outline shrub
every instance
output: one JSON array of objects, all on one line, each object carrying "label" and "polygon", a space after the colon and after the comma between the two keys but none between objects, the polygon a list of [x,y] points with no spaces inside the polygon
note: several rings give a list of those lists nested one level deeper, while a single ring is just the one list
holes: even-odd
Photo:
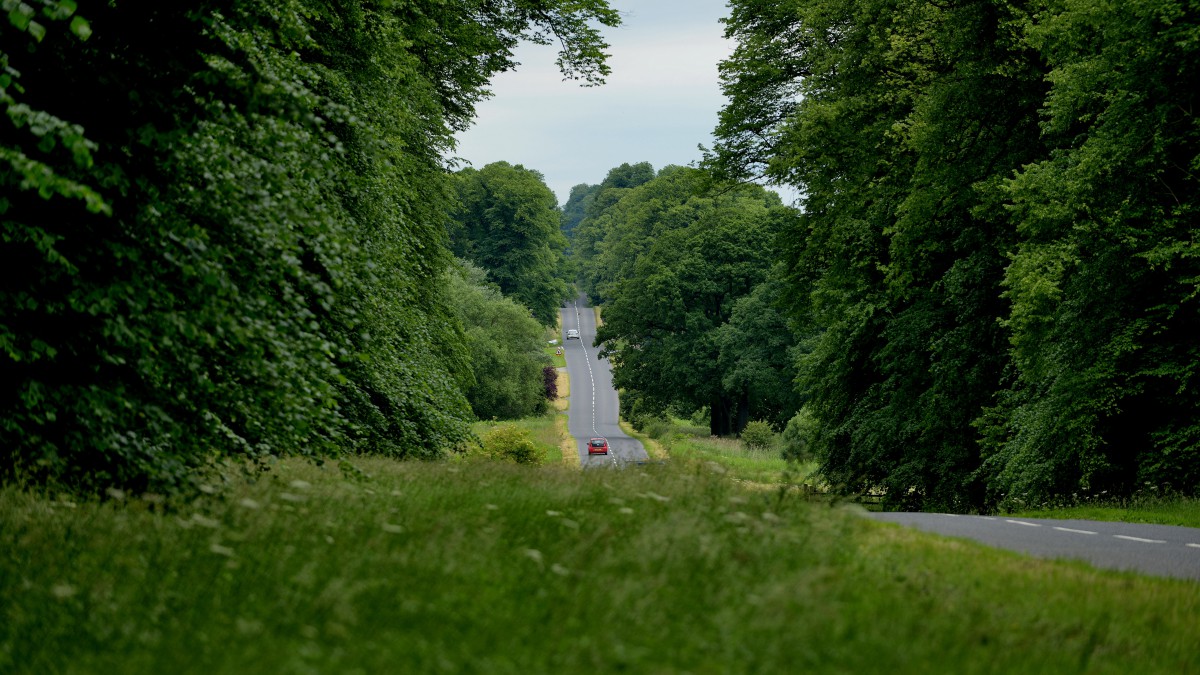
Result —
[{"label": "shrub", "polygon": [[557,369],[551,365],[543,366],[543,382],[546,398],[552,401],[558,399],[557,384]]},{"label": "shrub", "polygon": [[653,418],[645,420],[642,430],[645,433],[652,439],[659,440],[669,437],[674,430],[674,426],[672,422],[659,418]]},{"label": "shrub", "polygon": [[791,418],[782,433],[783,449],[783,456],[788,459],[801,460],[808,459],[810,452],[811,442],[816,432],[816,423],[807,409],[803,408]]},{"label": "shrub", "polygon": [[744,445],[750,449],[762,449],[770,447],[774,442],[775,435],[769,423],[764,421],[750,421],[743,430],[740,437]]},{"label": "shrub", "polygon": [[513,462],[519,464],[541,464],[543,460],[542,454],[531,439],[528,431],[512,424],[505,424],[494,427],[484,434],[481,440],[481,448],[483,456],[493,460]]}]

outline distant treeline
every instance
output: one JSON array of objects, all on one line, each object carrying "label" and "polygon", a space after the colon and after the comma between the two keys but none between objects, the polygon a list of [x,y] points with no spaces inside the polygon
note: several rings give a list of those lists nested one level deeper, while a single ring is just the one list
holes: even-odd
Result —
[{"label": "distant treeline", "polygon": [[812,442],[828,481],[849,493],[883,489],[894,506],[965,510],[1097,495],[1120,496],[1153,489],[1195,493],[1200,486],[1200,125],[1200,7],[1181,0],[1110,2],[1076,0],[931,2],[927,0],[733,0],[726,32],[738,47],[720,69],[728,103],[721,115],[717,147],[707,163],[727,179],[761,179],[798,188],[800,213],[778,235],[790,309],[802,345],[797,362],[799,391],[815,424]]},{"label": "distant treeline", "polygon": [[[496,343],[456,314],[469,305],[532,323],[507,336],[530,335],[516,350],[542,338],[526,311],[503,307],[486,289],[481,273],[453,262],[446,228],[458,185],[446,163],[455,132],[468,126],[491,75],[513,67],[512,48],[522,39],[559,44],[563,74],[596,84],[607,72],[598,26],[618,23],[604,0],[332,0],[199,0],[190,2],[27,0],[5,3],[0,31],[0,305],[0,479],[97,493],[109,488],[168,491],[188,486],[204,469],[234,457],[260,462],[284,454],[381,453],[399,457],[436,457],[468,437],[473,404],[507,410],[480,378],[477,357]],[[540,367],[530,376],[540,390]]]}]

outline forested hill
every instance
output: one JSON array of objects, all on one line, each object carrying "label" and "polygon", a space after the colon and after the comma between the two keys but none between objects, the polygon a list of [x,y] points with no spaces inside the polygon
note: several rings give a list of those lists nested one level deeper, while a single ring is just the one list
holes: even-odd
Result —
[{"label": "forested hill", "polygon": [[425,0],[397,3],[380,0],[203,0],[191,2],[13,0],[0,23],[0,157],[0,345],[0,478],[102,492],[106,488],[171,491],[191,481],[196,470],[232,456],[256,460],[292,453],[374,452],[400,457],[436,456],[463,438],[473,417],[465,394],[474,384],[462,327],[448,303],[446,215],[454,199],[453,180],[444,159],[457,131],[468,125],[492,75],[513,66],[512,49],[522,38],[560,45],[563,74],[594,84],[608,73],[598,28],[619,21],[603,0]]},{"label": "forested hill", "polygon": [[799,189],[803,214],[779,236],[792,310],[805,346],[797,379],[814,423],[812,443],[828,479],[848,492],[882,489],[900,507],[971,509],[1155,489],[1194,493],[1200,485],[1200,253],[1197,243],[1200,169],[1200,14],[1195,3],[1172,0],[1097,3],[1087,0],[930,2],[923,0],[733,0],[726,28],[737,49],[721,67],[726,103],[710,165],[730,178],[760,177]]}]

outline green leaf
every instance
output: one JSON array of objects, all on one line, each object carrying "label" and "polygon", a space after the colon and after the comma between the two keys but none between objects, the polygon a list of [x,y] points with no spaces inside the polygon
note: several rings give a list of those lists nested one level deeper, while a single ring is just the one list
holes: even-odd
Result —
[{"label": "green leaf", "polygon": [[85,41],[91,36],[92,32],[89,22],[85,19],[79,16],[75,16],[70,23],[70,30],[81,40]]},{"label": "green leaf", "polygon": [[40,42],[44,39],[46,32],[45,26],[35,21],[30,21],[26,29],[29,34],[37,41]]}]

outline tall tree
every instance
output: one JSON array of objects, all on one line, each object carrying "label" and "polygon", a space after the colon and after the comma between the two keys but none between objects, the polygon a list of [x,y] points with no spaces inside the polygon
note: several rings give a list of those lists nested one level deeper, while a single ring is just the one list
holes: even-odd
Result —
[{"label": "tall tree", "polygon": [[850,492],[882,488],[896,506],[976,509],[987,503],[974,424],[992,402],[1007,367],[1000,284],[1012,237],[999,188],[1005,176],[1038,155],[1037,110],[1043,88],[1038,61],[1022,43],[1021,13],[1009,4],[987,0],[946,5],[922,0],[877,0],[860,3],[735,1],[726,33],[740,44],[721,70],[729,102],[721,117],[713,166],[733,178],[759,175],[796,186],[802,194],[803,216],[784,238],[795,315],[809,343],[799,362],[803,392],[820,430],[814,445],[828,479]]},{"label": "tall tree", "polygon": [[584,218],[591,203],[600,187],[599,185],[579,184],[572,187],[567,202],[563,205],[561,219],[561,229],[568,242],[572,240],[575,229]]},{"label": "tall tree", "polygon": [[605,215],[631,190],[653,179],[656,175],[650,163],[643,162],[634,164],[625,163],[610,170],[603,181],[592,192],[584,211],[584,216],[573,232],[572,252],[582,288],[595,302],[601,302],[606,298],[599,287],[600,281],[597,275],[604,270],[595,259],[599,253],[597,243],[606,237],[611,224],[611,214]]},{"label": "tall tree", "polygon": [[749,295],[739,298],[734,304],[727,322],[718,328],[718,361],[722,374],[722,385],[727,391],[746,392],[746,405],[739,407],[738,428],[743,428],[751,418],[768,421],[778,429],[783,429],[799,408],[801,399],[795,387],[796,369],[800,349],[794,331],[783,310],[783,296],[786,290],[783,273],[779,264]]},{"label": "tall tree", "polygon": [[719,195],[695,194],[704,179],[698,170],[678,168],[629,192],[620,202],[639,202],[638,196],[652,194],[661,188],[670,195],[680,183],[690,184],[688,199],[667,213],[672,217],[656,220],[642,238],[639,252],[627,263],[630,273],[612,284],[612,298],[604,307],[604,324],[598,330],[596,341],[613,363],[615,385],[632,392],[648,406],[659,409],[675,403],[697,408],[709,406],[711,433],[721,435],[734,434],[751,414],[751,391],[740,378],[731,379],[727,388],[720,357],[722,327],[731,317],[738,299],[748,295],[764,280],[772,261],[771,247],[778,230],[791,213],[775,195],[753,185]]},{"label": "tall tree", "polygon": [[473,380],[466,389],[466,396],[476,417],[480,419],[513,419],[543,413],[547,405],[542,370],[550,361],[543,351],[543,327],[529,315],[528,309],[502,294],[496,286],[487,281],[487,271],[461,259],[450,268],[448,274],[450,303],[464,328],[468,358]]},{"label": "tall tree", "polygon": [[566,240],[562,233],[555,197],[540,174],[520,166],[498,161],[479,170],[468,168],[457,173],[457,185],[461,208],[454,212],[454,218],[450,225],[451,247],[455,254],[484,268],[503,293],[523,304],[545,325],[553,325],[557,318],[557,308],[568,295],[567,283],[562,277]]},{"label": "tall tree", "polygon": [[988,469],[995,492],[1013,503],[1078,492],[1127,494],[1148,484],[1189,492],[1200,490],[1200,341],[1200,250],[1196,242],[1196,220],[1200,207],[1200,92],[1200,17],[1194,5],[1168,0],[1127,3],[1098,3],[1055,0],[1027,24],[1030,43],[1048,61],[1050,90],[1044,104],[1046,154],[1005,183],[1020,241],[1004,280],[1012,309],[1008,321],[1019,377],[989,418]]},{"label": "tall tree", "polygon": [[186,4],[78,2],[41,0],[15,4],[0,25],[0,232],[0,262],[12,271],[0,288],[0,447],[0,476],[99,492],[108,487],[175,490],[221,457],[260,460],[276,454],[335,452],[344,448],[419,457],[437,454],[467,433],[463,336],[446,304],[442,273],[448,260],[442,214],[451,194],[442,157],[471,118],[492,74],[513,67],[512,48],[524,37],[544,42],[560,37],[563,71],[596,83],[606,72],[602,43],[591,21],[614,26],[618,16],[601,0],[418,1],[399,4],[377,0],[211,0]]}]

